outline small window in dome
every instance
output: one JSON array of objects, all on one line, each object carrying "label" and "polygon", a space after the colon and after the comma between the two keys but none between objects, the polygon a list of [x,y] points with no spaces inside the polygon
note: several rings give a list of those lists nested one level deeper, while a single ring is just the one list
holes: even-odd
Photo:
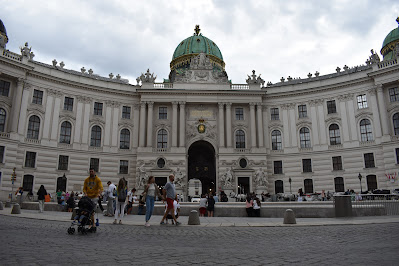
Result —
[{"label": "small window in dome", "polygon": [[197,39],[197,42],[200,42],[200,39]]},{"label": "small window in dome", "polygon": [[213,42],[211,43],[215,46],[217,45]]},{"label": "small window in dome", "polygon": [[184,41],[183,41],[179,44],[182,45],[183,45]]}]

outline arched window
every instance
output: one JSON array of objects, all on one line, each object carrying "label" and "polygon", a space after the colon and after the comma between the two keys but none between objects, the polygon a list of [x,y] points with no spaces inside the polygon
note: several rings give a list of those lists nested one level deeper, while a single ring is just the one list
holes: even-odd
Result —
[{"label": "arched window", "polygon": [[310,130],[306,127],[304,127],[300,129],[300,147],[303,148],[309,148],[311,147],[310,134]]},{"label": "arched window", "polygon": [[40,120],[40,119],[38,116],[34,115],[32,115],[29,119],[27,135],[28,140],[29,139],[39,139]]},{"label": "arched window", "polygon": [[245,132],[242,130],[237,130],[236,133],[236,148],[241,148],[245,149]]},{"label": "arched window", "polygon": [[167,147],[168,135],[166,130],[164,129],[162,129],[158,131],[157,138],[157,148],[161,148],[166,149]]},{"label": "arched window", "polygon": [[280,193],[284,193],[284,189],[283,182],[282,180],[276,180],[275,183],[275,194]]},{"label": "arched window", "polygon": [[371,126],[370,120],[366,119],[364,119],[360,121],[360,125],[361,141],[369,141],[373,140],[373,138]]},{"label": "arched window", "polygon": [[122,129],[120,135],[120,149],[129,149],[130,147],[130,131],[127,129]]},{"label": "arched window", "polygon": [[71,136],[72,126],[70,122],[66,121],[65,121],[61,124],[60,139],[60,143],[70,144],[71,142]]},{"label": "arched window", "polygon": [[91,141],[90,146],[96,147],[100,147],[101,145],[101,128],[98,126],[93,126],[91,132]]},{"label": "arched window", "polygon": [[393,116],[393,121],[394,131],[394,135],[399,135],[399,113],[395,113]]},{"label": "arched window", "polygon": [[344,181],[342,177],[335,177],[334,180],[335,188],[335,192],[345,192],[344,185]]},{"label": "arched window", "polygon": [[0,132],[4,132],[5,128],[6,116],[6,111],[4,109],[0,108]]},{"label": "arched window", "polygon": [[278,130],[273,130],[271,135],[272,137],[272,150],[281,150],[282,148],[282,143],[281,132]]},{"label": "arched window", "polygon": [[330,141],[330,145],[336,145],[341,144],[340,133],[339,126],[336,124],[331,124],[329,127],[329,133]]}]

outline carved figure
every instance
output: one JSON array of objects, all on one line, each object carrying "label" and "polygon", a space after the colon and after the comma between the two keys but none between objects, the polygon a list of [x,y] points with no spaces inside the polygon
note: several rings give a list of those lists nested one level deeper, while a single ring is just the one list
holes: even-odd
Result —
[{"label": "carved figure", "polygon": [[221,176],[220,181],[224,188],[231,188],[233,184],[233,175],[231,171],[231,168],[226,168],[226,173],[225,173]]},{"label": "carved figure", "polygon": [[261,169],[260,167],[254,175],[254,182],[256,187],[261,186],[265,186],[267,185],[266,176],[262,168]]},{"label": "carved figure", "polygon": [[175,180],[174,182],[176,187],[180,187],[183,188],[184,186],[184,179],[185,175],[182,172],[179,167],[178,167],[176,171],[174,172]]},{"label": "carved figure", "polygon": [[148,178],[148,174],[146,173],[145,164],[144,162],[139,168],[138,166],[139,174],[139,181],[138,185],[139,187],[143,187],[145,184]]},{"label": "carved figure", "polygon": [[21,53],[23,57],[28,57],[29,59],[33,59],[34,55],[34,54],[31,50],[31,46],[29,49],[28,45],[28,42],[26,42],[24,47],[20,47]]}]

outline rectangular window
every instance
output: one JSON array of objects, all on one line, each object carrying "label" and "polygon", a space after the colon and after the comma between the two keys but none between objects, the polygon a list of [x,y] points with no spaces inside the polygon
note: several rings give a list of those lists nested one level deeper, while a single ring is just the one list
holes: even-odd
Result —
[{"label": "rectangular window", "polygon": [[131,107],[127,106],[123,106],[122,109],[122,118],[125,119],[130,119],[131,115]]},{"label": "rectangular window", "polygon": [[243,108],[235,108],[236,116],[236,120],[244,120],[244,113]]},{"label": "rectangular window", "polygon": [[271,120],[279,120],[279,109],[277,108],[272,108],[270,109],[271,115]]},{"label": "rectangular window", "polygon": [[94,105],[94,115],[97,115],[102,116],[103,107],[103,103],[95,102]]},{"label": "rectangular window", "polygon": [[99,159],[97,158],[90,158],[90,168],[95,168],[93,169],[97,172],[99,172]]},{"label": "rectangular window", "polygon": [[389,88],[389,92],[390,102],[392,102],[399,101],[399,88],[391,88],[390,90]]},{"label": "rectangular window", "polygon": [[327,101],[327,108],[328,114],[336,113],[336,105],[335,100],[330,100],[332,101]]},{"label": "rectangular window", "polygon": [[58,170],[68,170],[68,166],[69,156],[60,155],[59,157]]},{"label": "rectangular window", "polygon": [[396,163],[399,164],[399,148],[397,148],[395,149],[396,155]]},{"label": "rectangular window", "polygon": [[26,154],[25,163],[25,167],[34,168],[35,168],[36,158],[36,152],[31,152],[27,151]]},{"label": "rectangular window", "polygon": [[312,166],[311,159],[302,159],[303,172],[312,172]]},{"label": "rectangular window", "polygon": [[5,148],[4,146],[0,146],[0,163],[3,163],[4,162],[4,158]]},{"label": "rectangular window", "polygon": [[340,156],[334,156],[336,157],[332,157],[333,166],[333,170],[340,170],[344,169],[342,167],[342,157]]},{"label": "rectangular window", "polygon": [[43,95],[43,91],[37,90],[35,88],[33,95],[32,103],[42,105]]},{"label": "rectangular window", "polygon": [[374,154],[372,153],[366,153],[365,155],[364,153],[365,168],[374,168],[375,166],[374,158]]},{"label": "rectangular window", "polygon": [[307,117],[307,109],[306,105],[298,105],[299,118],[303,118]]},{"label": "rectangular window", "polygon": [[126,160],[121,160],[120,162],[120,166],[119,173],[122,174],[128,174],[128,161]]},{"label": "rectangular window", "polygon": [[282,161],[275,161],[273,162],[274,168],[274,174],[283,174],[282,163]]},{"label": "rectangular window", "polygon": [[1,96],[5,96],[8,97],[9,93],[10,86],[10,82],[5,81],[1,80],[0,81],[0,94]]},{"label": "rectangular window", "polygon": [[64,102],[64,110],[69,111],[73,111],[73,109],[74,99],[69,97],[65,97]]},{"label": "rectangular window", "polygon": [[358,108],[361,109],[366,108],[368,107],[367,103],[367,99],[365,94],[361,95],[358,95],[357,98]]},{"label": "rectangular window", "polygon": [[159,119],[167,119],[167,107],[159,107]]}]

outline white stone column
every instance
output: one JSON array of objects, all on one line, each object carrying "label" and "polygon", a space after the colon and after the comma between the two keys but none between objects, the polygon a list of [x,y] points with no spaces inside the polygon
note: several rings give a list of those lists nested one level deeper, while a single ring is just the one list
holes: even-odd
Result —
[{"label": "white stone column", "polygon": [[256,130],[255,113],[255,103],[251,103],[249,104],[250,108],[250,122],[251,140],[251,147],[256,147]]},{"label": "white stone column", "polygon": [[219,108],[219,142],[219,146],[221,147],[225,147],[225,143],[224,122],[224,103],[220,103],[218,104]]},{"label": "white stone column", "polygon": [[185,147],[185,128],[186,124],[185,117],[185,102],[179,102],[180,106],[180,125],[179,130],[180,128],[179,135],[180,136],[179,145],[181,147]]},{"label": "white stone column", "polygon": [[60,111],[61,101],[60,97],[63,96],[58,93],[57,92],[57,96],[55,99],[52,123],[51,130],[51,140],[58,141],[58,135],[59,129],[58,131],[59,125],[59,115]]},{"label": "white stone column", "polygon": [[226,103],[226,143],[227,141],[226,146],[229,147],[227,148],[232,147],[232,126],[231,107],[232,103]]},{"label": "white stone column", "polygon": [[86,97],[85,100],[84,112],[83,121],[83,129],[82,140],[82,144],[90,144],[89,139],[89,133],[92,133],[90,132],[89,131],[89,122],[91,110],[91,103],[92,99]]},{"label": "white stone column", "polygon": [[22,101],[22,97],[25,79],[21,78],[19,78],[17,84],[16,91],[14,95],[12,106],[12,113],[11,120],[8,120],[12,123],[10,128],[11,132],[15,132],[15,134],[18,130],[18,125],[19,117]]},{"label": "white stone column", "polygon": [[324,112],[324,108],[323,106],[324,102],[322,99],[320,102],[321,104],[317,106],[318,111],[317,113],[319,128],[320,145],[321,144],[327,144],[327,131],[325,121]]},{"label": "white stone column", "polygon": [[27,118],[27,108],[30,96],[30,92],[29,90],[30,86],[26,85],[25,84],[22,96],[22,101],[20,110],[19,114],[18,125],[18,134],[25,136],[26,136],[25,127],[26,122]]},{"label": "white stone column", "polygon": [[140,119],[140,129],[139,142],[139,146],[141,147],[145,147],[145,130],[146,120],[145,122],[146,116],[146,102],[141,102]]},{"label": "white stone column", "polygon": [[257,121],[258,143],[258,147],[260,148],[264,146],[263,139],[263,125],[262,108],[262,103],[258,103],[257,106]]},{"label": "white stone column", "polygon": [[356,123],[355,114],[355,109],[356,104],[353,99],[353,94],[348,94],[350,95],[346,95],[346,104],[347,110],[348,120],[350,131],[350,139],[354,141],[357,141],[358,139],[358,128]]},{"label": "white stone column", "polygon": [[112,115],[112,102],[108,101],[107,101],[105,105],[105,120],[104,139],[104,146],[108,146],[110,145],[111,133]]},{"label": "white stone column", "polygon": [[51,122],[52,118],[53,110],[54,98],[55,94],[53,91],[49,90],[48,89],[47,94],[46,107],[44,121],[42,138],[45,139],[49,139],[50,133],[51,132],[50,127]]},{"label": "white stone column", "polygon": [[133,142],[133,147],[136,148],[138,147],[139,141],[139,123],[140,119],[139,117],[140,113],[139,106],[140,108],[139,104],[134,104],[133,107],[133,136],[132,134]]},{"label": "white stone column", "polygon": [[154,102],[148,102],[148,110],[147,127],[147,147],[152,147],[153,137],[153,110]]},{"label": "white stone column", "polygon": [[84,103],[84,98],[80,96],[78,96],[77,99],[77,108],[75,129],[74,138],[74,143],[80,143],[81,141],[82,122],[83,113]]},{"label": "white stone column", "polygon": [[350,141],[349,130],[350,125],[348,123],[347,111],[346,106],[346,101],[345,103],[346,97],[342,96],[341,96],[337,98],[339,99],[340,112],[341,114],[342,128],[341,133],[342,131],[342,136],[343,142],[345,142]]},{"label": "white stone column", "polygon": [[264,143],[266,148],[269,148],[270,137],[269,130],[268,125],[269,127],[269,121],[268,110],[267,106],[262,106],[263,114],[263,122],[264,120],[263,127],[263,137]]},{"label": "white stone column", "polygon": [[177,133],[178,131],[177,126],[178,128],[177,121],[178,123],[177,118],[178,106],[178,102],[172,102],[172,147],[177,147]]},{"label": "white stone column", "polygon": [[377,87],[378,105],[379,109],[379,113],[381,117],[382,133],[384,135],[389,135],[389,124],[387,112],[385,102],[382,85],[378,83]]},{"label": "white stone column", "polygon": [[298,133],[296,125],[296,118],[295,105],[290,103],[288,113],[289,124],[290,136],[288,140],[287,138],[287,143],[291,143],[291,147],[298,147],[298,137],[297,139]]},{"label": "white stone column", "polygon": [[288,109],[290,105],[289,104],[285,104],[283,105],[282,106],[283,111],[282,109],[283,134],[284,138],[283,139],[283,144],[285,148],[291,147],[290,146],[290,131],[289,122]]},{"label": "white stone column", "polygon": [[[114,103],[113,105],[113,109],[112,128],[112,137],[111,146],[120,148],[119,147],[118,141],[119,129],[118,125],[119,123],[119,116],[120,106],[116,103]],[[130,148],[130,143],[129,146]]]},{"label": "white stone column", "polygon": [[370,95],[370,106],[372,110],[373,115],[374,135],[376,138],[382,136],[381,125],[379,110],[377,102],[376,91],[376,89],[374,88],[368,90],[368,94]]},{"label": "white stone column", "polygon": [[320,143],[319,140],[319,134],[317,117],[317,113],[316,108],[317,110],[316,102],[311,102],[310,105],[310,112],[312,124],[312,131],[313,141],[312,146],[321,144]]}]

